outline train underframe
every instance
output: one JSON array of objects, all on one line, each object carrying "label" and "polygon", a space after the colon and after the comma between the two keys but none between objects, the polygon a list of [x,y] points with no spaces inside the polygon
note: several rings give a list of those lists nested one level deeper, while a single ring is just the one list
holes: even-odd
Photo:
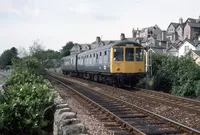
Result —
[{"label": "train underframe", "polygon": [[78,77],[94,81],[103,83],[107,85],[112,85],[116,87],[123,87],[125,86],[134,87],[139,80],[139,75],[140,77],[141,73],[132,74],[122,73],[116,74],[118,73],[113,74],[109,73],[104,73],[88,72],[77,72],[63,71],[63,74],[66,75],[72,76],[74,77]]}]

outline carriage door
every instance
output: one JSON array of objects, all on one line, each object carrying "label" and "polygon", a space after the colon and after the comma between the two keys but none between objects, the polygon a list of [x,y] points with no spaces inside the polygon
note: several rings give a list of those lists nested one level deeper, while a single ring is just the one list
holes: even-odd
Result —
[{"label": "carriage door", "polygon": [[110,64],[110,50],[108,50],[108,64]]}]

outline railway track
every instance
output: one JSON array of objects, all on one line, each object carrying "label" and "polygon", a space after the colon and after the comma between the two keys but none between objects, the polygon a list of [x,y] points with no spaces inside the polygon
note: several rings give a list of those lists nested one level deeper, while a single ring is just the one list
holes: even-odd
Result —
[{"label": "railway track", "polygon": [[189,111],[195,113],[200,114],[200,101],[186,98],[172,95],[166,93],[156,92],[151,90],[139,89],[139,90],[136,94],[136,92],[133,94],[140,96],[142,98],[144,98],[148,100],[152,100],[156,101],[160,103],[162,103],[173,106]]},{"label": "railway track", "polygon": [[[114,121],[119,125],[118,130],[122,129],[120,134],[135,134],[142,135],[146,134],[151,135],[180,134],[180,135],[184,134],[185,135],[187,134],[200,135],[200,131],[191,128],[171,120],[163,117],[154,113],[139,107],[122,100],[105,94],[100,92],[94,91],[91,89],[85,88],[84,86],[80,86],[71,82],[67,81],[64,77],[56,75],[51,75],[54,79],[66,87],[67,87],[72,90],[78,95],[85,100],[90,104],[105,114],[109,120],[113,120]],[[126,130],[128,132],[123,132]]]},{"label": "railway track", "polygon": [[[160,104],[163,104],[179,108],[182,110],[185,110],[192,113],[196,113],[196,114],[200,115],[200,101],[187,98],[182,97],[169,94],[165,93],[158,92],[156,91],[143,89],[137,88],[132,89],[128,88],[128,91],[125,92],[131,95],[132,95],[139,100],[145,101],[143,100],[150,101],[155,101]],[[101,86],[103,85],[101,84],[97,84]],[[120,89],[123,90],[125,89]],[[137,90],[139,91],[134,91]]]}]

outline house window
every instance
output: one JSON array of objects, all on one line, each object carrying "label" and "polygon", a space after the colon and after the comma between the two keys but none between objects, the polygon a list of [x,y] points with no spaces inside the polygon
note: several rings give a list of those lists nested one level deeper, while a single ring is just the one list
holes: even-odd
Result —
[{"label": "house window", "polygon": [[186,54],[189,50],[189,46],[185,46],[185,52]]},{"label": "house window", "polygon": [[106,50],[104,53],[105,57],[107,53],[107,52]]},{"label": "house window", "polygon": [[102,53],[103,52],[100,52],[100,57]]}]

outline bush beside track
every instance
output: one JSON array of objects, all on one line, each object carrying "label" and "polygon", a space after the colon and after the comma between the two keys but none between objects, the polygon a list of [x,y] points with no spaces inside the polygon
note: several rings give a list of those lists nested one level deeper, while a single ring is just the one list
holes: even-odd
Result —
[{"label": "bush beside track", "polygon": [[[150,86],[151,89],[160,90],[181,96],[195,98],[200,98],[200,66],[196,64],[194,60],[188,55],[179,58],[177,57],[164,55],[158,54],[152,54],[152,75],[150,79],[149,80]],[[141,78],[140,82],[136,85],[139,87],[145,87],[146,79],[147,78]]]},{"label": "bush beside track", "polygon": [[45,72],[43,68],[40,63],[33,59],[27,59],[25,60],[15,61],[15,64],[13,66],[13,70],[11,76],[7,80],[4,85],[4,91],[0,95],[0,134],[18,134],[22,135],[47,134],[52,131],[53,124],[54,104],[53,99],[54,101],[54,91],[50,88],[50,84],[41,74]]}]

